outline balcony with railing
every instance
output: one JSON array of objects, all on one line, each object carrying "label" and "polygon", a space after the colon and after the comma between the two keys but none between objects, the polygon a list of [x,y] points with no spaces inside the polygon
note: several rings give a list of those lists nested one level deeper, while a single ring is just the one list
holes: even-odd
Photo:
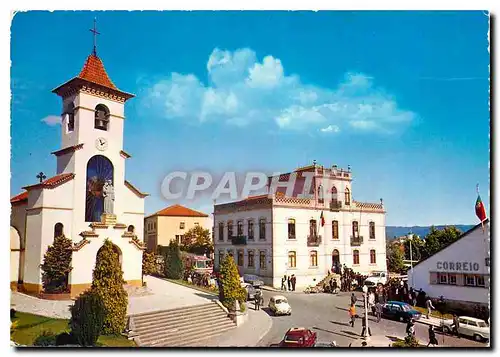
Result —
[{"label": "balcony with railing", "polygon": [[359,246],[363,244],[363,236],[355,235],[357,236],[351,236],[350,238],[350,242],[351,246]]},{"label": "balcony with railing", "polygon": [[339,211],[342,206],[342,202],[341,201],[333,200],[331,202],[330,200],[329,206],[331,211]]},{"label": "balcony with railing", "polygon": [[247,243],[247,237],[242,235],[238,236],[235,236],[231,237],[231,241],[232,245],[246,245]]},{"label": "balcony with railing", "polygon": [[307,238],[307,246],[310,247],[316,247],[320,245],[322,241],[322,239],[321,235],[309,235]]}]

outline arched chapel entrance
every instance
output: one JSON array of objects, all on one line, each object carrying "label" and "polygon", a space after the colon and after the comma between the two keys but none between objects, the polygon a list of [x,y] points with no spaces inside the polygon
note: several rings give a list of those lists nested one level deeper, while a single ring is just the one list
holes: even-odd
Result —
[{"label": "arched chapel entrance", "polygon": [[332,253],[332,270],[336,273],[338,274],[339,272],[338,271],[341,265],[340,264],[340,258],[339,251],[336,249],[334,249]]}]

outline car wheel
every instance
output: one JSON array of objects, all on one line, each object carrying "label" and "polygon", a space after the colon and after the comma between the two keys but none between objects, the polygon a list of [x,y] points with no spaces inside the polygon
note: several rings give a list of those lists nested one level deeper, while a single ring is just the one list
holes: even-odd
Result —
[{"label": "car wheel", "polygon": [[473,339],[474,337],[474,340],[478,342],[482,342],[483,341],[483,337],[477,334],[474,334]]},{"label": "car wheel", "polygon": [[399,319],[400,322],[405,322],[405,318],[402,316],[400,316]]},{"label": "car wheel", "polygon": [[444,333],[449,334],[450,332],[450,328],[446,326],[444,326],[443,329]]}]

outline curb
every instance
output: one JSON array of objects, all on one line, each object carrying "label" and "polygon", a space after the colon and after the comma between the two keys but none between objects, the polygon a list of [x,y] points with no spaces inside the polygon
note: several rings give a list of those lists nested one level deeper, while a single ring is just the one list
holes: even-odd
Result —
[{"label": "curb", "polygon": [[259,338],[254,347],[268,347],[266,346],[259,346],[260,343],[264,337],[268,334],[271,329],[273,325],[273,320],[268,316],[270,322],[268,327],[265,332],[262,333],[259,337]]}]

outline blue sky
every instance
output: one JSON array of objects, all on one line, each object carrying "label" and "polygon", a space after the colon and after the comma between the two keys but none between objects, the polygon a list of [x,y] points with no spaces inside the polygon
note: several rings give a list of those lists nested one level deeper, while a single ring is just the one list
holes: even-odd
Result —
[{"label": "blue sky", "polygon": [[[60,126],[43,118],[60,114],[60,98],[49,91],[78,74],[92,48],[91,28],[94,15],[98,17],[98,52],[111,78],[120,89],[138,96],[126,103],[125,140],[124,149],[133,155],[127,162],[126,178],[151,196],[146,199],[146,212],[151,213],[173,203],[162,198],[160,184],[167,173],[179,170],[208,170],[217,174],[227,170],[242,172],[261,170],[268,172],[287,171],[316,161],[326,166],[352,167],[354,177],[352,191],[354,200],[373,202],[384,199],[388,225],[469,224],[478,222],[474,210],[476,182],[480,185],[482,198],[489,212],[489,88],[488,17],[481,12],[54,12],[17,13],[12,22],[11,53],[12,64],[11,195],[20,192],[20,187],[36,182],[36,174],[43,170],[49,177],[55,174],[56,160],[50,152],[60,149]],[[210,199],[180,203],[210,212]]]}]

